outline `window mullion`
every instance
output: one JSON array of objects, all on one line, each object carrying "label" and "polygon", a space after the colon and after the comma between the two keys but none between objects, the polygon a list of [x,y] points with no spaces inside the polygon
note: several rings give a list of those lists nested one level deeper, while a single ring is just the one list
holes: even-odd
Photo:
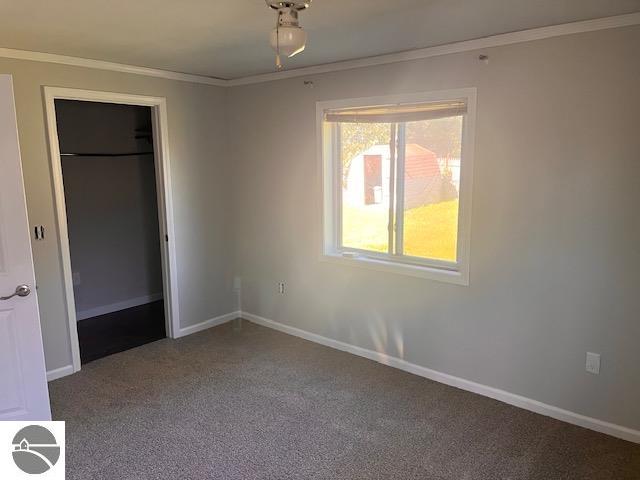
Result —
[{"label": "window mullion", "polygon": [[395,208],[395,255],[403,255],[403,245],[404,219],[405,181],[404,183],[405,175],[406,131],[406,123],[399,123],[397,129],[397,135],[396,174],[396,186],[395,191],[396,195]]},{"label": "window mullion", "polygon": [[396,161],[396,136],[397,124],[393,123],[390,124],[389,163],[389,198],[388,231],[388,254],[392,255],[394,251],[394,227],[395,221],[394,217],[395,213],[395,191]]},{"label": "window mullion", "polygon": [[342,186],[343,170],[342,147],[342,135],[340,123],[334,123],[331,131],[333,136],[332,141],[333,151],[332,156],[335,166],[334,171],[336,172],[334,180],[335,195],[334,196],[335,207],[334,230],[335,234],[334,241],[337,248],[342,248],[343,238],[342,234],[343,224],[342,216],[343,218]]}]

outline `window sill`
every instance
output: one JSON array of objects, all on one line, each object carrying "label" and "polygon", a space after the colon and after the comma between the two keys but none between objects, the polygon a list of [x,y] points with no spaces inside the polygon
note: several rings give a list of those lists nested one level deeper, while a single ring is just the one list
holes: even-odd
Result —
[{"label": "window sill", "polygon": [[429,266],[410,264],[373,258],[360,255],[352,256],[346,256],[341,253],[324,253],[321,257],[321,261],[337,264],[360,267],[385,272],[399,274],[465,286],[469,286],[469,278],[467,273]]}]

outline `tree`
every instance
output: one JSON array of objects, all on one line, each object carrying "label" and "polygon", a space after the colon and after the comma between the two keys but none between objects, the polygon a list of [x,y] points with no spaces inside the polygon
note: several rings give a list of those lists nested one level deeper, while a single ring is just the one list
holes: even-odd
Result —
[{"label": "tree", "polygon": [[460,158],[461,152],[460,152],[462,129],[462,116],[455,116],[438,119],[413,122],[408,122],[406,130],[407,144],[413,143],[418,144],[436,153],[438,158]]},{"label": "tree", "polygon": [[388,145],[390,142],[390,124],[380,123],[339,123],[341,138],[341,155],[343,166],[343,171],[346,173],[352,160],[374,145],[384,144]]}]

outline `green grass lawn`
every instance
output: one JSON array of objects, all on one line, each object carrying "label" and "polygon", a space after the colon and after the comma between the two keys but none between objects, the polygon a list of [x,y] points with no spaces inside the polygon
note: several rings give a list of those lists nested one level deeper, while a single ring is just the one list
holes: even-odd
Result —
[{"label": "green grass lawn", "polygon": [[[405,211],[404,226],[404,255],[452,261],[456,261],[458,205],[458,199],[439,203],[422,206]],[[388,211],[378,207],[345,207],[343,213],[343,246],[382,252],[387,252],[388,240]]]}]

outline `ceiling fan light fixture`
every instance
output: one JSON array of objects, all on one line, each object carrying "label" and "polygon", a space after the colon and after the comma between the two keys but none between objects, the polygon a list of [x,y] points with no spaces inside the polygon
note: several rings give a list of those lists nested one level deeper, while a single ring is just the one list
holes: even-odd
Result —
[{"label": "ceiling fan light fixture", "polygon": [[292,8],[298,11],[300,11],[310,7],[312,0],[293,0],[285,1],[265,0],[269,7],[275,10],[279,10],[285,8]]},{"label": "ceiling fan light fixture", "polygon": [[272,47],[276,52],[289,58],[303,51],[306,46],[307,34],[301,27],[280,27],[272,29],[270,36],[270,43]]},{"label": "ceiling fan light fixture", "polygon": [[289,58],[303,51],[306,47],[307,35],[305,31],[299,26],[298,12],[309,7],[312,0],[275,1],[269,0],[265,0],[268,6],[278,12],[276,27],[270,32],[270,43],[276,54],[276,64],[277,68],[282,68],[280,57],[283,55]]}]

